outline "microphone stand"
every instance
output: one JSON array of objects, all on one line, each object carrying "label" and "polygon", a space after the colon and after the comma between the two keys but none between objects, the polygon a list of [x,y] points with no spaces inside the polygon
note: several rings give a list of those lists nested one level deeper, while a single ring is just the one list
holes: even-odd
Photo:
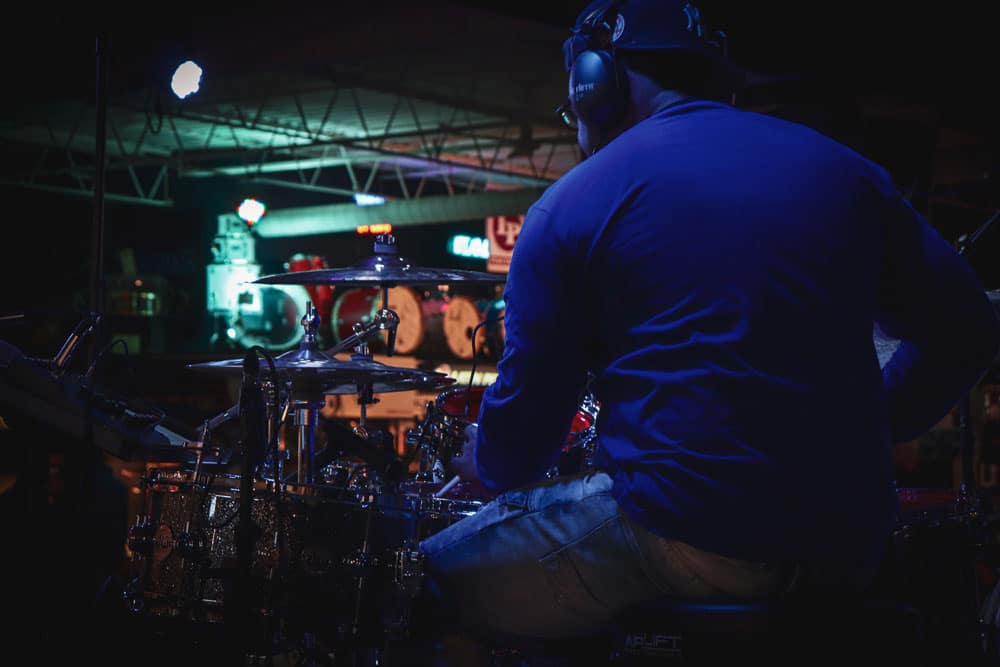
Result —
[{"label": "microphone stand", "polygon": [[251,350],[243,359],[243,373],[239,412],[243,429],[242,452],[243,457],[241,470],[238,521],[235,534],[237,550],[237,569],[233,586],[234,606],[227,610],[233,621],[232,629],[237,641],[243,642],[244,655],[248,655],[252,649],[251,638],[258,635],[250,625],[252,604],[253,586],[251,571],[256,542],[259,538],[260,528],[253,522],[254,484],[256,470],[262,458],[266,437],[263,391],[258,380],[260,366],[256,350]]},{"label": "microphone stand", "polygon": [[[91,261],[90,314],[77,328],[57,355],[54,366],[55,373],[62,374],[75,348],[87,334],[93,333],[87,347],[86,368],[97,361],[99,348],[103,345],[104,273],[106,132],[108,76],[108,41],[104,32],[100,30],[95,39],[95,150]],[[99,518],[100,505],[113,500],[102,495],[114,492],[104,483],[98,487],[98,479],[105,478],[94,430],[94,418],[92,414],[93,392],[89,382],[84,382],[82,388],[83,411],[82,440],[79,447],[68,446],[64,452],[65,460],[66,500],[77,518],[76,525],[69,528],[74,532],[77,543],[85,543],[90,537],[89,529]],[[109,567],[116,567],[116,563],[91,560],[87,561],[91,569],[81,581],[93,581],[94,576],[104,577]],[[83,598],[93,603],[101,593],[91,588]]]}]

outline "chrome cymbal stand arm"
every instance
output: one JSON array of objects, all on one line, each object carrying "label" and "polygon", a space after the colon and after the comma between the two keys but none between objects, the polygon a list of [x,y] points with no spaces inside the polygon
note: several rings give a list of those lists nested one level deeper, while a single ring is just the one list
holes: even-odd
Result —
[{"label": "chrome cymbal stand arm", "polygon": [[296,474],[298,483],[310,484],[315,481],[315,444],[319,409],[323,404],[313,401],[300,400],[295,402],[293,406],[295,423],[298,428],[297,439],[297,467]]},{"label": "chrome cymbal stand arm", "polygon": [[369,356],[369,350],[368,341],[382,330],[388,330],[388,356],[392,356],[394,349],[396,332],[400,319],[396,312],[384,305],[381,309],[375,313],[371,322],[367,324],[355,323],[352,328],[355,332],[325,352],[329,355],[333,355],[350,350],[353,350],[364,356]]},{"label": "chrome cymbal stand arm", "polygon": [[[289,401],[283,400],[281,389],[275,382],[268,380],[262,380],[267,416],[266,424],[267,432],[267,445],[264,462],[265,477],[269,476],[276,482],[283,479],[286,451],[278,448],[275,444],[279,438],[281,425],[286,418],[289,408]],[[280,410],[276,409],[280,405]]]}]

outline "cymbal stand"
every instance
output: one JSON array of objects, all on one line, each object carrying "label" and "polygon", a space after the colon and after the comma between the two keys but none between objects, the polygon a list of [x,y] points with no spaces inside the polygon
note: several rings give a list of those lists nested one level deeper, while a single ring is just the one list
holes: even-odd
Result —
[{"label": "cymbal stand", "polygon": [[[296,481],[301,484],[312,484],[315,480],[315,448],[318,413],[324,402],[315,398],[317,393],[312,386],[299,387],[293,382],[288,382],[290,407],[293,411],[293,420],[297,428],[297,452]],[[299,347],[299,356],[306,357],[318,350],[318,340],[317,335],[320,323],[318,312],[313,303],[307,302],[306,315],[300,320],[305,332]]]},{"label": "cymbal stand", "polygon": [[263,465],[263,478],[276,481],[284,479],[284,464],[287,459],[287,451],[278,449],[272,445],[277,441],[281,424],[285,422],[291,403],[284,398],[287,394],[287,389],[268,379],[261,380],[265,401],[265,408],[267,412],[266,424],[268,445]]},{"label": "cymbal stand", "polygon": [[204,463],[204,458],[206,451],[213,452],[218,456],[222,454],[219,448],[208,447],[212,434],[216,428],[229,421],[240,416],[240,405],[237,403],[214,417],[203,422],[200,435],[200,443],[196,450],[196,457],[192,481],[197,485],[200,478],[201,468]]},{"label": "cymbal stand", "polygon": [[388,330],[387,349],[387,356],[393,356],[397,329],[400,319],[397,313],[388,307],[388,287],[382,287],[382,307],[374,315],[371,322],[367,324],[355,323],[352,328],[355,332],[330,349],[325,353],[331,356],[349,350],[353,350],[366,358],[370,358],[368,340],[382,330]]},{"label": "cymbal stand", "polygon": [[[328,354],[333,354],[350,348],[354,350],[353,359],[371,360],[372,357],[368,340],[384,329],[388,332],[387,345],[387,353],[389,357],[393,354],[397,329],[400,319],[397,313],[388,307],[388,287],[384,285],[381,289],[382,307],[374,315],[371,322],[366,325],[357,322],[352,326],[354,333],[332,349]],[[358,384],[358,398],[360,409],[360,421],[355,433],[367,438],[367,406],[379,402],[373,395],[373,386],[369,384]]]},{"label": "cymbal stand", "polygon": [[294,423],[297,427],[297,453],[296,476],[297,483],[312,484],[315,480],[315,444],[319,409],[323,406],[323,402],[305,399],[295,399],[292,403],[293,417]]}]

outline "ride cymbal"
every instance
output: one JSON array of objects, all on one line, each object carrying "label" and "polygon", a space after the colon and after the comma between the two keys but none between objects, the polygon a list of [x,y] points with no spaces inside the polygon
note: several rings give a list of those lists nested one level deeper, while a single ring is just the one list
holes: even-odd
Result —
[{"label": "ride cymbal", "polygon": [[410,261],[398,255],[395,239],[392,235],[380,235],[375,242],[373,255],[360,260],[349,266],[340,268],[326,268],[270,275],[259,278],[253,282],[257,284],[271,284],[373,286],[389,287],[401,285],[418,286],[432,286],[453,283],[484,284],[497,284],[506,282],[506,275],[484,272],[443,268],[430,268],[413,265]]}]

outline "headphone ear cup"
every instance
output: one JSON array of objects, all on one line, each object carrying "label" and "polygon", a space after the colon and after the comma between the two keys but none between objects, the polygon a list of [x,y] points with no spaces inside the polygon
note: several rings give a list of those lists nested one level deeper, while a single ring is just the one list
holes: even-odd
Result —
[{"label": "headphone ear cup", "polygon": [[601,50],[588,50],[580,54],[573,63],[569,76],[569,96],[574,112],[581,122],[597,128],[610,128],[622,119],[626,105],[627,93],[627,80],[624,70],[609,51]]}]

